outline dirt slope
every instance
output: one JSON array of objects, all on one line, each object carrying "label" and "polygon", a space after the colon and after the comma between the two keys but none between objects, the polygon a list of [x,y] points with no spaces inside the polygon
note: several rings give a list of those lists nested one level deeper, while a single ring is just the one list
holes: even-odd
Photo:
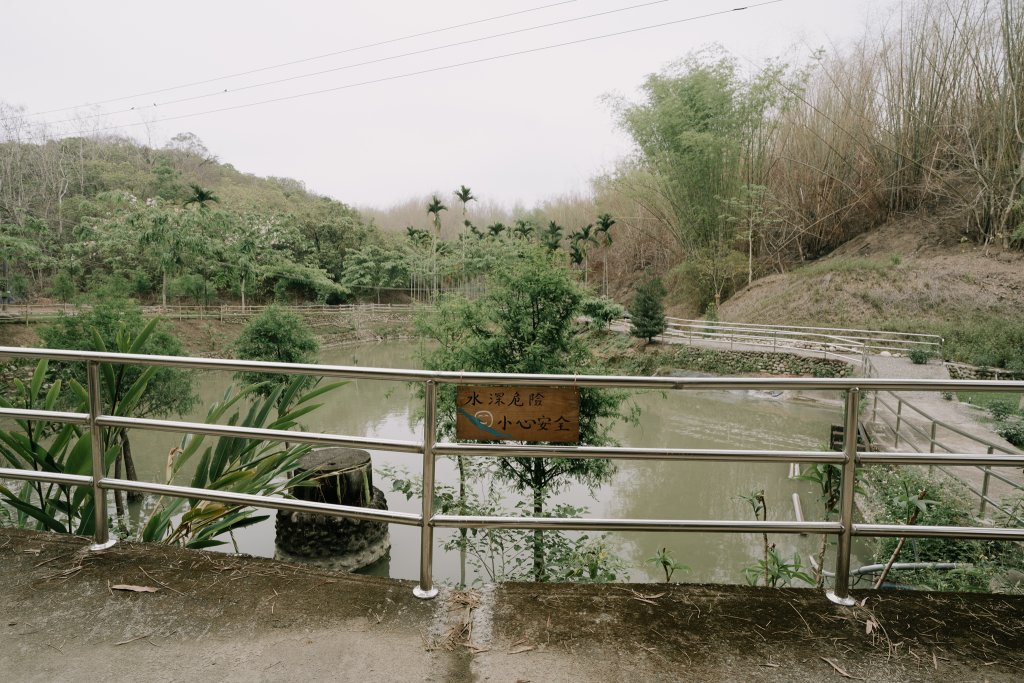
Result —
[{"label": "dirt slope", "polygon": [[742,322],[844,326],[887,325],[898,328],[914,328],[992,316],[1019,320],[1024,314],[1024,253],[1004,250],[1000,244],[987,248],[962,240],[956,219],[907,216],[890,222],[847,243],[828,256],[789,273],[768,276],[747,286],[721,306],[721,319]]}]

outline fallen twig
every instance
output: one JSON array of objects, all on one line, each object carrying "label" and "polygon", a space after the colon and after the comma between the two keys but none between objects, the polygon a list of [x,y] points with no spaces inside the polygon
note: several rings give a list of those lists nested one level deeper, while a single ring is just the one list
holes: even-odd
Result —
[{"label": "fallen twig", "polygon": [[820,657],[820,659],[824,661],[830,665],[835,671],[837,673],[843,677],[855,680],[864,680],[859,678],[855,677],[850,674],[837,663],[833,660],[825,657]]}]

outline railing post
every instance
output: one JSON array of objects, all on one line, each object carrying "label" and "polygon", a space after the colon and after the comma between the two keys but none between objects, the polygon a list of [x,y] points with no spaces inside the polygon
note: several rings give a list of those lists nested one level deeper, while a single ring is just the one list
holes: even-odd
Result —
[{"label": "railing post", "polygon": [[94,505],[95,544],[90,545],[90,550],[99,551],[112,547],[116,542],[116,538],[110,538],[107,517],[106,493],[99,481],[105,476],[105,468],[101,426],[96,422],[102,407],[101,388],[98,362],[90,360],[87,364],[87,380],[89,421],[91,440],[92,468],[92,482]]},{"label": "railing post", "polygon": [[826,593],[829,600],[839,605],[852,606],[856,602],[849,594],[849,583],[852,537],[853,517],[857,460],[857,443],[859,416],[859,388],[852,388],[847,391],[844,433],[844,451],[845,459],[842,470],[840,508],[840,521],[842,528],[838,538],[834,589]]},{"label": "railing post", "polygon": [[901,399],[897,398],[898,403],[897,404],[894,445],[894,449],[899,448],[899,442],[901,422],[901,418],[902,406],[903,404]]},{"label": "railing post", "polygon": [[434,598],[438,593],[432,582],[433,529],[431,522],[433,515],[434,482],[436,461],[434,456],[437,422],[436,414],[437,408],[437,383],[431,380],[425,383],[425,411],[423,433],[422,511],[420,562],[420,577],[419,584],[413,591],[416,598],[427,599]]},{"label": "railing post", "polygon": [[[982,486],[981,498],[979,508],[979,516],[984,514],[985,512],[990,483],[991,465],[986,465],[984,469],[984,474]],[[987,450],[987,454],[992,455],[994,451],[993,447],[989,446]]]},{"label": "railing post", "polygon": [[[932,420],[930,434],[930,445],[929,452],[934,454],[935,450],[937,423],[935,420]],[[934,471],[934,465],[929,465],[928,471],[930,477]]]}]

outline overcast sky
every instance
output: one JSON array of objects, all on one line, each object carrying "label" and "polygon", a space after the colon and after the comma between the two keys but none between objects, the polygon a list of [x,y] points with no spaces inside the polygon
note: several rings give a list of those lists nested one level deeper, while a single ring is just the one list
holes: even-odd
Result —
[{"label": "overcast sky", "polygon": [[[92,116],[81,121],[51,124],[65,131],[144,123],[117,130],[158,147],[179,131],[195,132],[219,159],[249,173],[294,177],[316,191],[352,204],[386,206],[417,195],[469,185],[481,199],[527,204],[566,192],[588,192],[590,179],[630,152],[630,142],[617,128],[604,94],[633,96],[645,76],[709,43],[720,43],[744,62],[782,54],[805,55],[813,48],[840,45],[860,36],[869,21],[882,19],[899,8],[899,0],[785,0],[755,8],[761,0],[592,0],[449,1],[379,0],[372,2],[233,0],[169,2],[43,0],[5,4],[0,56],[0,101],[34,113],[119,98],[344,50],[349,52],[258,73],[47,114],[34,120]],[[748,9],[584,43],[405,77],[410,73],[743,7]],[[646,3],[645,7],[403,57],[399,55]],[[215,113],[194,113],[326,89],[330,92]],[[357,50],[352,48],[475,21],[473,25]],[[235,92],[239,88],[329,69],[333,72]],[[519,15],[479,22],[518,11]],[[169,101],[207,95],[187,102]]]}]

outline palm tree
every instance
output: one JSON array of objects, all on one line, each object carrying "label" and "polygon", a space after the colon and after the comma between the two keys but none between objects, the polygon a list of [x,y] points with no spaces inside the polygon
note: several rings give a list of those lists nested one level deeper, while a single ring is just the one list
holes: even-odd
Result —
[{"label": "palm tree", "polygon": [[501,234],[506,228],[502,223],[498,222],[488,226],[488,235],[492,237],[498,238]]},{"label": "palm tree", "polygon": [[597,245],[597,241],[595,237],[596,233],[593,232],[593,224],[587,224],[578,231],[570,234],[570,256],[573,264],[578,265],[583,264],[585,282],[587,282],[588,276],[587,251],[587,244]]},{"label": "palm tree", "polygon": [[428,214],[432,214],[433,218],[432,217],[437,237],[440,237],[441,228],[440,213],[442,211],[448,210],[448,207],[443,204],[437,195],[433,195],[431,202],[428,205],[426,210]]},{"label": "palm tree", "polygon": [[545,230],[542,236],[542,242],[549,251],[555,251],[560,248],[562,237],[562,227],[558,225],[555,221],[551,221]]},{"label": "palm tree", "polygon": [[440,238],[441,230],[440,212],[448,209],[441,201],[437,195],[433,195],[431,201],[427,207],[427,213],[432,214],[435,230],[433,256],[433,271],[434,290],[436,295],[438,286],[437,271],[437,249],[436,241]]},{"label": "palm tree", "polygon": [[612,237],[610,233],[610,229],[616,222],[609,213],[603,213],[597,217],[597,223],[596,236],[600,237],[601,246],[606,247],[603,250],[603,265],[602,269],[603,289],[603,293],[607,296],[608,286],[608,277],[607,273],[608,265],[608,252],[607,248],[612,244]]},{"label": "palm tree", "polygon": [[467,209],[468,202],[478,199],[474,195],[473,197],[471,190],[466,185],[461,185],[459,189],[454,192],[454,195],[462,202],[463,208],[463,215],[465,220]]},{"label": "palm tree", "polygon": [[522,219],[517,219],[513,231],[516,236],[525,240],[529,238],[534,234],[535,226],[531,221]]},{"label": "palm tree", "polygon": [[213,191],[202,188],[199,184],[190,183],[191,195],[182,204],[186,207],[193,204],[198,205],[200,209],[208,209],[208,203],[220,203],[220,198],[215,195]]}]

